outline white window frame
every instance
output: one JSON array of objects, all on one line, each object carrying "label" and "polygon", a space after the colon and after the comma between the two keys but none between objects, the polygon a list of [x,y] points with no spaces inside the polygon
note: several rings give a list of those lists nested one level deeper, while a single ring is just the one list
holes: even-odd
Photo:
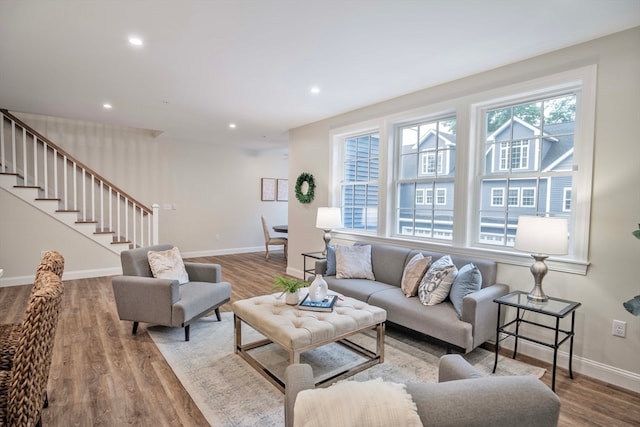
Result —
[{"label": "white window frame", "polygon": [[[571,212],[572,199],[571,198],[572,192],[572,188],[570,187],[566,187],[564,188],[563,189],[563,200],[562,211],[565,212]],[[569,207],[567,210],[567,201],[569,203]],[[568,194],[569,192],[568,197],[567,196],[567,192]]]},{"label": "white window frame", "polygon": [[[447,203],[447,189],[445,188],[436,188],[435,190],[434,201],[435,205],[440,206],[445,206]],[[444,201],[442,202],[438,201],[442,198]]]},{"label": "white window frame", "polygon": [[[491,189],[491,196],[490,194],[491,199],[490,206],[495,207],[504,207],[505,199],[505,188],[503,187],[495,187]],[[500,203],[498,204],[493,201],[497,198],[500,198]],[[498,195],[495,194],[499,192],[500,194]]]},{"label": "white window frame", "polygon": [[425,189],[423,188],[416,188],[416,192],[415,203],[417,205],[424,205],[425,203]]},{"label": "white window frame", "polygon": [[[508,207],[516,207],[520,206],[520,190],[519,186],[514,188],[509,188],[506,195],[507,203]],[[510,196],[512,191],[516,193],[515,194],[514,196]],[[511,200],[515,200],[515,203],[511,203]]]},{"label": "white window frame", "polygon": [[[520,193],[520,206],[523,207],[535,207],[536,205],[536,187],[522,187]],[[525,191],[532,191],[533,195],[531,196],[532,202],[531,204],[525,204],[525,198],[529,198],[525,196]]]},{"label": "white window frame", "polygon": [[426,190],[425,197],[425,205],[433,205],[434,199],[434,197],[433,188],[428,188],[424,190]]},{"label": "white window frame", "polygon": [[[438,150],[436,159],[436,150],[428,150],[430,151],[421,152],[420,154],[421,158],[420,162],[421,166],[421,175],[429,175],[442,174],[443,170],[444,157],[443,156],[443,151]],[[433,170],[429,167],[433,164]],[[432,159],[433,163],[430,162]]]}]

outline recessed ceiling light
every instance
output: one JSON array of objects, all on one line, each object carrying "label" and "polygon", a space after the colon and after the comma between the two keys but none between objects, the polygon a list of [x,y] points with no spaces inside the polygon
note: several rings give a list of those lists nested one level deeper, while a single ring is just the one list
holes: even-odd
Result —
[{"label": "recessed ceiling light", "polygon": [[310,93],[313,94],[319,94],[320,92],[320,91],[319,87],[315,86],[313,86],[312,88],[311,86]]},{"label": "recessed ceiling light", "polygon": [[103,106],[104,109],[112,109],[112,105],[109,103],[104,103]]},{"label": "recessed ceiling light", "polygon": [[229,128],[234,129],[238,126],[234,123],[230,123],[229,126]]},{"label": "recessed ceiling light", "polygon": [[143,40],[140,38],[135,36],[131,36],[130,38],[129,36],[129,43],[135,46],[142,46],[143,44]]}]

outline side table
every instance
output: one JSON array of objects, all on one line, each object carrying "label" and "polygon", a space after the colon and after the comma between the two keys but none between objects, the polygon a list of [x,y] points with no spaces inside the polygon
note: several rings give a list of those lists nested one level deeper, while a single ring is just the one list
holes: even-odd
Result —
[{"label": "side table", "polygon": [[[305,280],[307,279],[306,275],[309,274],[315,276],[315,260],[322,260],[326,258],[322,251],[315,251],[313,252],[309,252],[300,254],[304,257],[303,264],[303,271],[305,276]],[[307,268],[307,258],[311,258],[314,264],[312,267]]]},{"label": "side table", "polygon": [[[547,302],[536,302],[528,299],[527,292],[515,291],[494,300],[498,305],[495,357],[493,372],[495,373],[498,361],[499,342],[510,336],[515,338],[513,356],[514,360],[517,354],[518,339],[522,339],[552,348],[553,352],[552,384],[551,389],[555,392],[555,384],[557,360],[557,352],[560,345],[569,339],[569,376],[573,380],[572,366],[573,346],[575,319],[575,311],[582,303],[550,297]],[[520,325],[524,323],[555,331],[553,343],[544,342],[524,335],[520,333]],[[555,318],[555,327],[524,319],[525,312],[534,312]],[[501,308],[504,305],[516,308],[516,318],[501,325],[500,320]],[[570,330],[560,329],[560,319],[564,318],[571,313],[571,325]],[[515,330],[507,330],[510,326],[515,324]]]}]

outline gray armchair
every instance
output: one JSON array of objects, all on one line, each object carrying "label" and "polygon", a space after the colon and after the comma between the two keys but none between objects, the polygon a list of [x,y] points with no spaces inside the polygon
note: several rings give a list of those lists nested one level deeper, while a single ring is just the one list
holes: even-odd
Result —
[{"label": "gray armchair", "polygon": [[[460,355],[449,354],[442,357],[439,364],[439,383],[407,383],[406,389],[416,404],[418,413],[424,426],[455,427],[465,426],[488,427],[507,425],[534,427],[557,426],[560,408],[560,401],[553,391],[536,378],[529,376],[510,376],[488,377],[475,369]],[[294,364],[287,367],[285,374],[285,426],[293,427],[294,417],[305,416],[294,412],[294,406],[297,395],[300,391],[314,388],[313,372],[310,366],[305,364]]]},{"label": "gray armchair", "polygon": [[133,321],[132,334],[136,334],[139,322],[143,322],[165,326],[185,328],[185,340],[189,342],[189,326],[192,321],[214,310],[218,320],[220,320],[219,306],[231,300],[231,285],[221,280],[221,265],[215,264],[184,262],[190,281],[181,285],[175,280],[154,278],[149,265],[147,255],[148,251],[163,251],[173,248],[173,245],[157,245],[121,252],[121,260],[123,275],[112,278],[112,285],[118,313],[120,320]]}]

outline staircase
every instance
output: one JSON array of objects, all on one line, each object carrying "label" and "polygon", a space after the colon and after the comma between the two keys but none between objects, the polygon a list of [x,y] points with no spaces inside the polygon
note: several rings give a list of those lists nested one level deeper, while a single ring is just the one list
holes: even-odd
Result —
[{"label": "staircase", "polygon": [[0,109],[0,189],[8,192],[104,247],[117,254],[127,249],[155,244],[158,240],[158,205],[147,207],[124,192],[7,111]]}]

